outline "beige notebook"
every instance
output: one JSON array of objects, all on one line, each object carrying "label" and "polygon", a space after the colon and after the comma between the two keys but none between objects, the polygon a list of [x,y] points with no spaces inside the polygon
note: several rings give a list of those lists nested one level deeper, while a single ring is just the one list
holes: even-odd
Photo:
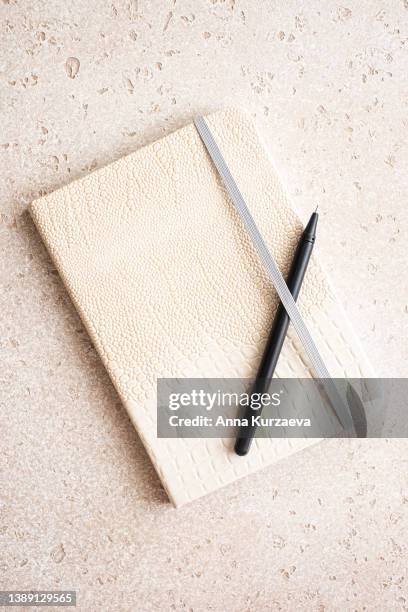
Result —
[{"label": "beige notebook", "polygon": [[[156,381],[158,377],[253,377],[277,306],[276,294],[226,193],[192,123],[165,138],[31,203],[31,214],[111,378],[143,442],[173,504],[179,506],[272,463],[314,442],[310,440],[257,439],[247,457],[233,455],[231,440],[207,439],[158,439],[156,435]],[[287,200],[279,180],[251,120],[242,111],[226,110],[207,116],[207,122],[265,240],[283,273],[286,273],[302,226]],[[367,377],[373,373],[317,258],[312,258],[298,304],[332,376]],[[279,377],[311,376],[308,361],[297,338],[290,329],[276,372]]]}]

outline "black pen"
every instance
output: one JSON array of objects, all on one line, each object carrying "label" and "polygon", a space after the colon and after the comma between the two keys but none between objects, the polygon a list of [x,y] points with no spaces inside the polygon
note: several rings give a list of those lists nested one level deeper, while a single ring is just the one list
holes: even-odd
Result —
[{"label": "black pen", "polygon": [[[290,320],[284,307],[281,302],[278,307],[262,358],[251,393],[265,393],[269,388],[287,332]],[[316,230],[318,218],[317,208],[312,215],[299,241],[291,266],[287,281],[287,285],[295,301],[299,294],[312,252],[316,236]],[[251,424],[254,411],[250,405],[246,410],[245,417],[250,425],[241,427],[235,445],[235,452],[242,456],[248,454],[257,426]],[[260,414],[261,410],[258,410],[256,414]]]}]

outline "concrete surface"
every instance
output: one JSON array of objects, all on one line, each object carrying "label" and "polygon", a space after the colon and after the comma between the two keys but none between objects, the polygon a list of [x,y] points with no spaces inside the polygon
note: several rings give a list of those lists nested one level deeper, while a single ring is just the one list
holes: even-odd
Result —
[{"label": "concrete surface", "polygon": [[184,124],[194,115],[237,103],[251,111],[265,138],[297,208],[305,219],[318,201],[321,213],[319,248],[355,328],[379,376],[407,376],[408,291],[407,255],[408,2],[404,0],[287,1],[211,0],[86,0],[2,0],[0,7],[0,237],[1,263],[0,478],[0,586],[4,589],[78,589],[78,609],[90,611],[225,610],[407,610],[408,461],[406,441],[329,441],[178,511],[172,509],[27,214],[27,202]]}]

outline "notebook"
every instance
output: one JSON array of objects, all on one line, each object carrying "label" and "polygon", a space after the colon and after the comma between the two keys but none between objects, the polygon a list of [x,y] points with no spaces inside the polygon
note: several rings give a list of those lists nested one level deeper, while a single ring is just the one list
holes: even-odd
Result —
[{"label": "notebook", "polygon": [[[315,442],[309,439],[256,439],[247,457],[233,455],[233,440],[209,439],[157,439],[156,383],[159,377],[251,378],[255,373],[277,305],[277,295],[192,123],[165,137],[30,204],[31,215],[123,403],[146,448],[173,505],[180,506],[273,463]],[[282,273],[286,274],[302,228],[251,119],[240,109],[225,109],[205,118],[262,234]],[[312,257],[298,303],[331,375],[337,377],[369,377],[374,374],[316,255]],[[308,360],[294,332],[290,329],[275,374],[280,377],[312,377]]]}]

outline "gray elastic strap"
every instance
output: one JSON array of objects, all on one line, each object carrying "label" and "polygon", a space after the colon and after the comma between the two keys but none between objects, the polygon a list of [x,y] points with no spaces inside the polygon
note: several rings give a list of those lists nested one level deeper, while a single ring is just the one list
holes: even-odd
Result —
[{"label": "gray elastic strap", "polygon": [[[280,299],[309,358],[317,377],[323,379],[330,379],[330,375],[308,329],[308,328],[278,267],[263,239],[231,173],[216,143],[204,118],[200,116],[193,122],[203,142],[246,229]],[[344,428],[350,430],[350,424],[353,428],[351,416],[344,406],[340,413],[345,416],[340,417],[336,408],[340,408],[339,403],[340,398],[334,385],[328,382],[326,389],[332,404],[335,404],[335,411],[337,417]],[[334,391],[330,392],[333,387]]]}]

